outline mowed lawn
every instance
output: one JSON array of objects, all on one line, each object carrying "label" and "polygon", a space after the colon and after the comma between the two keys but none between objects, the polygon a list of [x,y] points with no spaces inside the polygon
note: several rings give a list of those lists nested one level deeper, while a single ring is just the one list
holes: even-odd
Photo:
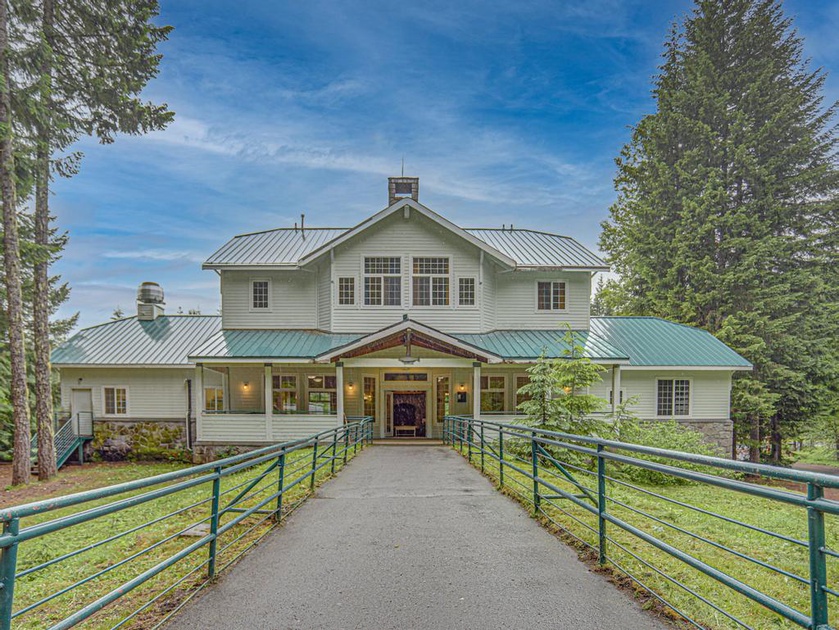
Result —
[{"label": "mowed lawn", "polygon": [[[197,541],[209,528],[213,482],[205,483],[21,543],[18,553],[14,611],[21,614],[13,620],[13,628],[41,628],[53,625]],[[81,624],[81,628],[153,628],[206,581],[209,546],[204,546],[173,566],[134,589]],[[57,479],[46,483],[36,482],[25,488],[7,488],[2,495],[2,507],[99,488],[145,477],[191,468],[179,463],[123,463],[67,466]],[[235,506],[249,509],[272,495],[278,488],[278,473],[275,467],[255,486],[248,490],[248,485],[273,463],[267,462],[222,478],[220,508],[246,489],[247,493]],[[276,525],[272,513],[254,513],[218,539],[217,572],[222,570]],[[21,529],[163,487],[157,486],[22,519]],[[287,455],[284,485],[312,470],[312,448],[306,448]],[[287,492],[283,499],[284,516],[308,497],[310,482],[306,479]],[[331,465],[319,457],[318,485],[331,476]],[[220,527],[241,514],[231,511],[220,519]],[[277,506],[273,500],[259,510],[272,511]],[[336,471],[342,467],[342,458],[336,459]],[[28,573],[40,565],[47,565]]]},{"label": "mowed lawn", "polygon": [[[808,615],[810,610],[808,549],[794,541],[808,541],[808,522],[806,509],[706,485],[645,485],[622,478],[614,464],[607,462],[607,510],[635,527]],[[705,627],[714,629],[751,627],[760,629],[799,627],[615,525],[607,523],[609,565],[617,582],[634,591],[646,606],[661,609],[660,603],[645,593],[645,588],[658,594],[676,610]],[[595,515],[565,499],[542,499],[541,521],[578,549],[582,557],[596,566],[599,521]],[[502,490],[532,509],[533,483],[527,476],[506,468]],[[558,472],[540,467],[540,476],[565,491],[578,495],[582,492]],[[839,550],[839,518],[826,514],[827,549]],[[589,469],[568,467],[573,476],[596,495],[597,479]],[[828,586],[839,592],[839,559],[827,557]],[[484,459],[484,473],[497,484],[499,480],[498,462],[487,455]],[[829,594],[830,621],[834,628],[839,620],[839,598]],[[505,453],[505,461],[529,471],[532,462]],[[778,534],[781,538],[736,524],[734,520]],[[632,573],[637,580],[633,582],[621,577],[618,568]],[[472,463],[480,469],[480,456],[473,453]],[[716,610],[700,598],[706,599],[725,611]],[[801,491],[791,484],[782,490]],[[661,613],[676,619],[671,610]],[[550,494],[544,486],[540,493]]]}]

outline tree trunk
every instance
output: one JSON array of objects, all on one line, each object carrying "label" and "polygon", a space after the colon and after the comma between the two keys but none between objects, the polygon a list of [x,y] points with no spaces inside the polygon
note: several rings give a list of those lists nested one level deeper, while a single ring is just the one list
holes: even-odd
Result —
[{"label": "tree trunk", "polygon": [[14,440],[12,485],[30,483],[30,430],[26,373],[21,279],[20,270],[20,250],[17,215],[15,181],[15,163],[14,159],[9,58],[10,48],[8,24],[9,17],[6,0],[0,0],[0,193],[2,200],[4,239],[4,267],[7,292],[8,338],[11,369],[10,386],[10,395],[13,411]]},{"label": "tree trunk", "polygon": [[779,465],[781,461],[782,447],[782,439],[779,420],[777,415],[773,415],[771,421],[770,437],[771,451],[771,462],[776,465]]},{"label": "tree trunk", "polygon": [[40,251],[34,268],[33,291],[34,360],[37,428],[38,432],[38,475],[40,480],[47,480],[56,475],[57,471],[54,442],[49,330],[49,248],[50,234],[49,195],[51,144],[49,116],[49,103],[51,87],[52,30],[54,13],[53,0],[44,0],[42,22],[43,36],[50,49],[45,55],[41,75],[41,105],[43,118],[40,124],[36,162],[35,220],[35,241]]},{"label": "tree trunk", "polygon": [[760,463],[760,417],[758,414],[754,414],[751,419],[750,434],[749,457],[751,462],[756,463]]}]

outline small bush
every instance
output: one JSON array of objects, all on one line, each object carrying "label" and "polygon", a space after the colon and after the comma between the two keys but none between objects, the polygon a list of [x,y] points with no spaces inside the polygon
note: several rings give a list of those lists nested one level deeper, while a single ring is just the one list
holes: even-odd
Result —
[{"label": "small bush", "polygon": [[[718,449],[704,441],[704,437],[702,433],[680,424],[674,420],[662,421],[647,421],[631,420],[621,424],[619,432],[619,441],[663,449],[703,455],[720,456]],[[631,482],[647,485],[665,486],[670,485],[690,485],[694,482],[667,474],[630,465],[618,464],[618,476]],[[689,470],[720,475],[719,469],[652,456],[633,454],[635,458]]]}]

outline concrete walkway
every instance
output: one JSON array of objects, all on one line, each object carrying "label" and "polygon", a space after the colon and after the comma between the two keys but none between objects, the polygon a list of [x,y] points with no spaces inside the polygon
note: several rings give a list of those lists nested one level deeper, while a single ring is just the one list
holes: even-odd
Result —
[{"label": "concrete walkway", "polygon": [[288,519],[284,527],[276,531],[169,623],[169,630],[217,628],[266,629],[304,628],[437,629],[462,628],[587,628],[660,630],[666,626],[642,611],[627,596],[582,564],[572,551],[533,521],[522,508],[493,489],[490,483],[447,447],[373,447],[364,452]]}]

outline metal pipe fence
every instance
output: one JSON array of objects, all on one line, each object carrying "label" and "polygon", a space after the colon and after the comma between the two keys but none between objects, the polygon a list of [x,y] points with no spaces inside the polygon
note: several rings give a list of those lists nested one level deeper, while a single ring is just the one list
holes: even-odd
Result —
[{"label": "metal pipe fence", "polygon": [[336,473],[363,447],[372,442],[372,417],[363,417],[304,439],[294,440],[161,475],[0,510],[0,630],[13,627],[66,629],[86,621],[92,627],[159,627],[208,582],[257,543],[310,495],[317,483]]},{"label": "metal pipe fence", "polygon": [[839,477],[687,453],[451,415],[444,420],[444,441],[498,483],[499,488],[531,507],[535,515],[592,559],[616,574],[641,597],[658,602],[661,611],[695,628],[743,628],[796,627],[829,630],[839,591],[839,519],[839,502],[824,497],[825,489],[839,489]]}]

